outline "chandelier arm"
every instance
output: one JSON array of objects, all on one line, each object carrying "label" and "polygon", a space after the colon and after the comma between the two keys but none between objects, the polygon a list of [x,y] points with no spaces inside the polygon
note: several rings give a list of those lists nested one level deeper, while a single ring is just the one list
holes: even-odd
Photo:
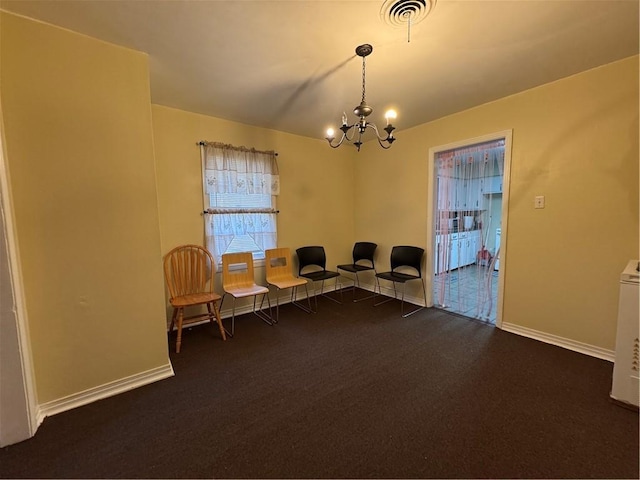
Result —
[{"label": "chandelier arm", "polygon": [[379,145],[384,149],[389,149],[391,147],[391,143],[384,144],[384,143],[382,142],[386,140],[382,140],[379,138],[377,138]]},{"label": "chandelier arm", "polygon": [[383,138],[379,133],[378,129],[376,125],[372,123],[367,123],[367,126],[372,128],[374,131],[379,142],[382,141],[388,141],[390,137],[390,134],[387,134],[387,136]]},{"label": "chandelier arm", "polygon": [[[337,148],[346,140],[350,143],[354,138],[356,129],[359,125],[358,122],[350,125],[343,125],[340,129],[342,133],[341,137],[337,144],[333,145],[333,140],[336,138],[326,138],[332,148]],[[351,133],[351,136],[348,134]]]},{"label": "chandelier arm", "polygon": [[378,130],[377,126],[375,124],[369,123],[368,126],[371,126],[375,132],[377,140],[380,146],[384,149],[389,149],[395,140],[392,134],[393,127],[389,128],[389,126],[384,129],[387,133],[386,138],[381,137]]},{"label": "chandelier arm", "polygon": [[343,134],[339,142],[336,144],[335,145],[332,143],[334,139],[326,138],[326,139],[331,147],[334,148],[338,148],[343,142],[345,138],[345,135]]}]

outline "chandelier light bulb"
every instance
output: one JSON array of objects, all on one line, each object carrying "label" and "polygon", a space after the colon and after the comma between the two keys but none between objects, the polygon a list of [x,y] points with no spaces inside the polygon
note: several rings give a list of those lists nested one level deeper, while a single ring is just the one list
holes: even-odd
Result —
[{"label": "chandelier light bulb", "polygon": [[395,120],[397,118],[397,114],[395,110],[391,109],[385,113],[385,118],[387,122],[387,125],[389,125],[391,120]]},{"label": "chandelier light bulb", "polygon": [[331,138],[331,139],[335,138],[335,132],[333,128],[328,128],[326,132],[326,138]]}]

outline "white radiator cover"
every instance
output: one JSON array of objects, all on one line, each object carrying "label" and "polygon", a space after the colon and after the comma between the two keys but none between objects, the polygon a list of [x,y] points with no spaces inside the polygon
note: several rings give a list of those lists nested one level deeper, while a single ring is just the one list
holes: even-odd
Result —
[{"label": "white radiator cover", "polygon": [[639,406],[640,386],[640,342],[639,338],[640,310],[639,280],[640,274],[637,270],[638,260],[631,260],[621,275],[618,311],[618,318],[615,357],[611,397],[617,401],[637,407]]}]

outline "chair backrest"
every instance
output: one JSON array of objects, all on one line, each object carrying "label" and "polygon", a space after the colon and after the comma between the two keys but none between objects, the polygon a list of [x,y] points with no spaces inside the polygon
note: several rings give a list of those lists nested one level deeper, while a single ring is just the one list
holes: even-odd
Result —
[{"label": "chair backrest", "polygon": [[293,277],[293,271],[291,261],[291,253],[289,248],[285,247],[265,250],[265,269],[267,282],[276,281]]},{"label": "chair backrest", "polygon": [[226,289],[249,287],[255,285],[253,261],[253,257],[251,252],[240,252],[236,253],[222,254],[223,276],[223,288]]},{"label": "chair backrest", "polygon": [[424,249],[413,246],[394,246],[391,253],[390,262],[392,271],[396,271],[396,268],[405,267],[410,267],[416,270],[418,274],[418,277],[421,277],[421,266],[424,253]]},{"label": "chair backrest", "polygon": [[377,247],[377,243],[367,242],[355,242],[353,250],[353,263],[355,264],[363,260],[369,261],[372,267],[374,266],[374,254]]},{"label": "chair backrest", "polygon": [[296,251],[299,263],[299,275],[305,267],[316,266],[323,270],[326,270],[326,257],[324,247],[320,246],[305,246],[297,249]]},{"label": "chair backrest", "polygon": [[199,293],[213,293],[213,278],[215,266],[211,253],[202,246],[188,244],[179,246],[167,253],[164,259],[164,271],[165,279],[171,298],[176,298],[185,295]]}]

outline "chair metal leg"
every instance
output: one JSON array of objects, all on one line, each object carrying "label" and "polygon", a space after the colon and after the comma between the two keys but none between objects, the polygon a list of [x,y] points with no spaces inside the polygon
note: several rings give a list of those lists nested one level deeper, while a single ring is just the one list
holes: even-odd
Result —
[{"label": "chair metal leg", "polygon": [[280,290],[277,286],[276,288],[276,317],[275,322],[276,324],[279,320],[279,292]]},{"label": "chair metal leg", "polygon": [[[395,282],[392,282],[394,287],[394,297],[388,297],[384,300],[376,303],[374,299],[374,307],[387,303],[396,299],[397,299],[397,297],[395,287]],[[376,280],[378,285],[378,296],[382,296],[380,282],[379,284],[379,280],[376,276]],[[375,299],[375,288],[374,290],[374,297]]]},{"label": "chair metal leg", "polygon": [[[406,287],[406,282],[401,282],[403,287],[401,294],[401,315],[403,319],[425,308],[425,306],[420,306],[404,314],[404,299]],[[398,299],[396,284],[396,282],[392,282],[394,289],[394,297],[389,297],[383,301],[376,303],[374,301],[374,306],[378,306],[388,302],[394,300]],[[426,303],[426,289],[423,277],[421,280],[422,284],[423,295]],[[381,296],[381,290],[379,286],[379,291]]]},{"label": "chair metal leg", "polygon": [[[290,299],[290,303],[307,313],[313,313],[313,310],[311,306],[310,298],[307,286],[307,283],[305,283],[305,288],[308,307],[297,301],[297,292],[298,286],[286,287],[291,289]],[[276,286],[276,315],[274,319],[273,318],[273,323],[278,323],[279,319],[279,293],[282,289]]]},{"label": "chair metal leg", "polygon": [[315,310],[312,311],[312,313],[317,313],[318,309],[317,297],[315,285],[315,281],[314,283],[312,280],[311,285],[312,283],[314,301],[315,305]]},{"label": "chair metal leg", "polygon": [[[254,296],[253,309],[253,313],[259,318],[266,323],[271,326],[273,325],[273,318],[272,314],[270,300],[267,292],[263,296],[258,310],[256,310],[256,305],[257,295]],[[267,298],[269,311],[268,317],[262,310],[262,306],[264,302],[265,297]]]},{"label": "chair metal leg", "polygon": [[[405,318],[425,308],[425,306],[420,306],[409,312],[405,314],[404,313],[404,289],[406,284],[403,284],[403,291],[401,309],[401,314],[403,318]],[[424,281],[424,279],[421,279],[425,304],[426,304],[426,289]]]},{"label": "chair metal leg", "polygon": [[[323,293],[323,289],[325,280],[322,280],[321,289],[320,295],[336,303],[341,304],[343,303],[342,288],[341,286],[340,287],[340,300],[338,300],[332,297],[328,294]],[[334,291],[334,293],[337,288],[338,290],[338,285],[339,285],[342,285],[338,282],[338,277],[336,277],[336,282]],[[316,310],[317,308],[317,298],[316,300]]]},{"label": "chair metal leg", "polygon": [[235,307],[236,299],[234,295],[233,299],[232,312],[232,324],[231,335],[233,338],[233,336],[235,332]]},{"label": "chair metal leg", "polygon": [[355,276],[355,280],[353,290],[353,302],[358,302],[369,299],[374,298],[375,298],[375,283],[374,286],[374,290],[373,294],[360,298],[356,298],[356,286],[360,289],[360,285],[358,273],[356,271]]},{"label": "chair metal leg", "polygon": [[[256,311],[256,301],[258,295],[254,296],[253,310],[252,312],[262,320],[269,325],[273,325],[272,321],[273,319],[270,301],[268,294],[269,293],[265,293],[260,304],[260,309]],[[223,326],[226,335],[232,338],[235,333],[235,312],[236,296],[231,295],[233,299],[232,312],[232,323],[230,332],[225,328]],[[265,296],[268,302],[269,314],[268,315],[262,311],[262,306],[264,302]],[[220,305],[220,310],[222,307],[222,305],[227,294],[226,291],[222,298]]]},{"label": "chair metal leg", "polygon": [[291,299],[291,303],[307,313],[313,313],[311,306],[308,290],[307,284],[305,284],[306,297],[308,303],[308,307],[297,301],[297,290],[298,286],[292,287]]},{"label": "chair metal leg", "polygon": [[[235,317],[234,319],[235,307],[235,296],[234,298],[234,302],[232,312],[232,328],[231,332],[228,330],[223,326],[224,330],[225,331],[227,336],[233,338],[234,330],[234,323]],[[220,310],[222,310],[222,306],[227,293],[225,292],[222,297],[220,304]],[[221,323],[222,325],[222,320]]]}]

